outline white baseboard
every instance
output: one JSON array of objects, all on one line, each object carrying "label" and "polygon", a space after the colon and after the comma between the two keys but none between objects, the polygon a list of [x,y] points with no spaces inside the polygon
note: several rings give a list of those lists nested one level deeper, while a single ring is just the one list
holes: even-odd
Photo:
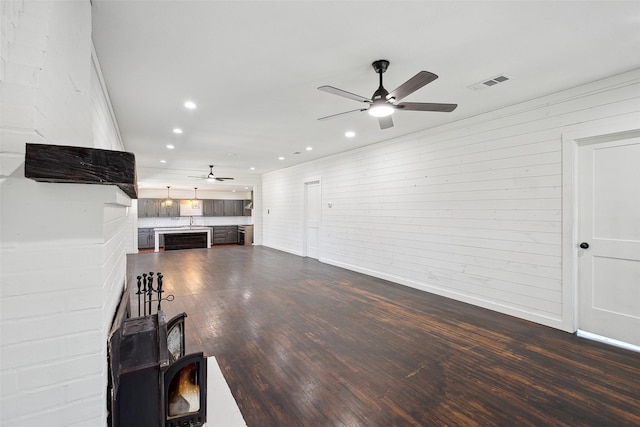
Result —
[{"label": "white baseboard", "polygon": [[633,351],[640,352],[640,347],[632,344],[620,341],[599,335],[589,332],[581,330],[577,330],[576,333],[577,336],[583,338],[604,343],[610,345]]}]

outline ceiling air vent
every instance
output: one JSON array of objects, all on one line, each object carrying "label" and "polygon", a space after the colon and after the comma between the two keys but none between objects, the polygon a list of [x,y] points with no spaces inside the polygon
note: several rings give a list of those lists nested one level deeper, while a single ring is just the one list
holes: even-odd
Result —
[{"label": "ceiling air vent", "polygon": [[468,87],[471,89],[474,90],[482,90],[508,81],[514,78],[509,75],[505,74],[501,74],[494,77],[484,80]]}]

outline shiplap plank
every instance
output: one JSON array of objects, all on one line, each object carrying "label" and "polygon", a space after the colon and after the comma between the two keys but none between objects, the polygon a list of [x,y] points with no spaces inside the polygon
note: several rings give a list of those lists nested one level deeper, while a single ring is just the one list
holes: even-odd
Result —
[{"label": "shiplap plank", "polygon": [[[288,236],[269,236],[281,248],[289,245],[293,251],[302,246],[302,180],[311,173],[322,177],[321,257],[331,262],[417,286],[423,285],[483,306],[504,307],[506,312],[526,312],[529,319],[538,317],[545,324],[562,318],[561,252],[562,216],[562,134],[574,126],[640,110],[640,71],[623,77],[619,76],[415,134],[361,148],[295,167],[265,175],[265,189],[273,195],[273,204],[266,199],[265,204],[284,208],[288,202],[296,206],[291,213],[281,218],[277,215],[265,221],[278,222],[274,230],[287,231]],[[295,196],[283,197],[279,191],[294,191]]]}]

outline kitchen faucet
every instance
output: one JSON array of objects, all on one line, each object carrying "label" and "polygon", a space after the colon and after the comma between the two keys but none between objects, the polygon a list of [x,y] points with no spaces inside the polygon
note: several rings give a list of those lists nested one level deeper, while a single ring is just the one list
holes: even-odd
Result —
[{"label": "kitchen faucet", "polygon": [[193,227],[193,216],[190,216],[190,228]]}]

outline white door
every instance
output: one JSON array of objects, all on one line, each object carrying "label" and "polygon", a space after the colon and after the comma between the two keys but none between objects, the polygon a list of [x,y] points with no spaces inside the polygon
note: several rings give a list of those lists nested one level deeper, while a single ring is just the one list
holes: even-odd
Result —
[{"label": "white door", "polygon": [[305,217],[304,255],[311,258],[318,259],[319,247],[320,212],[321,208],[320,184],[319,181],[305,183],[305,209],[304,213]]},{"label": "white door", "polygon": [[578,240],[581,247],[578,251],[578,329],[634,345],[640,346],[640,137],[583,145],[579,147],[578,216]]}]

